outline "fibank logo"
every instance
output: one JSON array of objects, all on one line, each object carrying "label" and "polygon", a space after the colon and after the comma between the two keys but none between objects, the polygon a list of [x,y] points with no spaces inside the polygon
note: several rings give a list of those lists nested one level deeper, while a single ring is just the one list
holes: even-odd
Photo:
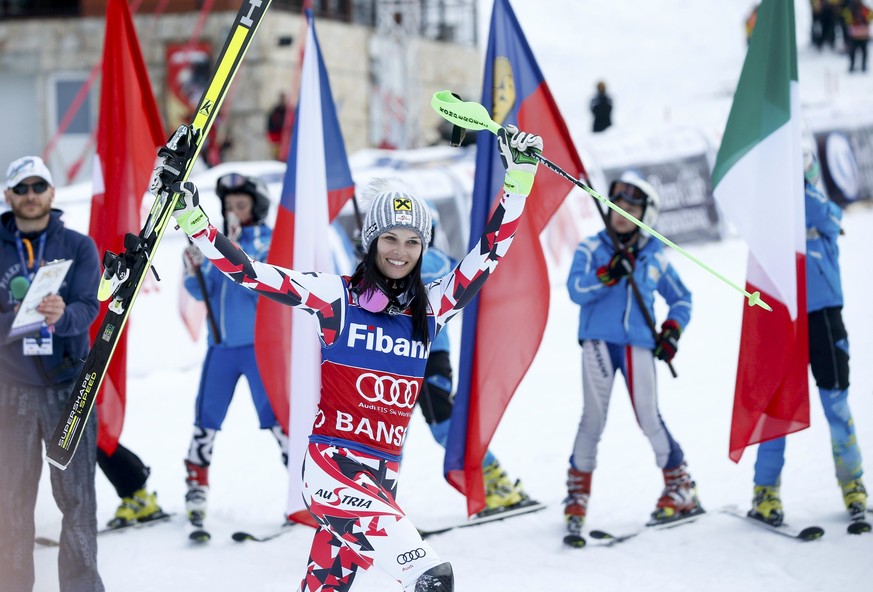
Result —
[{"label": "fibank logo", "polygon": [[394,338],[384,333],[381,327],[374,328],[364,324],[350,323],[347,346],[351,348],[356,348],[359,342],[363,342],[364,349],[385,353],[392,353],[397,356],[427,359],[428,355],[428,348],[420,341],[413,341],[403,338]]}]

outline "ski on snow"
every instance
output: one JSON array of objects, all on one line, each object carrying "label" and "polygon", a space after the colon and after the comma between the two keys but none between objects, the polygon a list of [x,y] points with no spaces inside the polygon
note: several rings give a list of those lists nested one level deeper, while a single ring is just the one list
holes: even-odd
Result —
[{"label": "ski on snow", "polygon": [[[620,534],[615,534],[602,530],[594,529],[587,532],[587,537],[596,542],[590,543],[596,546],[609,547],[629,540],[647,531],[670,529],[693,522],[706,514],[702,508],[693,513],[685,514],[670,521],[650,521],[636,529]],[[589,545],[589,541],[585,537],[580,528],[579,532],[570,532],[563,537],[563,544],[575,548],[581,548]]]},{"label": "ski on snow", "polygon": [[[52,437],[47,444],[46,460],[62,470],[67,467],[77,449],[107,369],[136,298],[150,269],[155,252],[171,220],[178,196],[165,189],[154,201],[144,226],[137,235],[128,232],[124,241],[124,251],[118,255],[108,252],[103,255],[104,270],[98,289],[99,299],[112,301],[102,320],[99,330]],[[209,83],[201,99],[190,127],[190,137],[181,138],[184,127],[176,131],[161,152],[179,150],[187,159],[184,170],[180,171],[178,181],[187,179],[246,52],[272,0],[244,0],[235,18]]]},{"label": "ski on snow", "polygon": [[[169,522],[176,513],[166,513],[162,511],[145,521],[138,521],[115,527],[106,527],[98,530],[97,535],[101,536],[109,534],[118,533],[134,530],[138,530],[147,527]],[[49,537],[37,536],[34,541],[37,545],[45,547],[58,547],[60,544],[58,540]]]},{"label": "ski on snow", "polygon": [[545,505],[539,502],[528,499],[508,508],[499,510],[486,514],[481,513],[468,520],[443,527],[430,530],[419,529],[419,533],[423,539],[432,536],[445,533],[457,529],[471,527],[498,521],[513,517],[527,514],[545,509]]},{"label": "ski on snow", "polygon": [[754,517],[750,515],[736,506],[727,506],[720,511],[723,513],[735,517],[756,525],[770,532],[801,541],[808,541],[815,540],[822,537],[825,532],[820,526],[809,526],[798,529],[786,523],[776,526]]},{"label": "ski on snow", "polygon": [[231,536],[232,540],[242,543],[247,541],[258,542],[266,542],[279,537],[289,532],[293,526],[298,523],[288,520],[278,528],[271,532],[263,534],[259,536],[243,531],[234,532]]}]

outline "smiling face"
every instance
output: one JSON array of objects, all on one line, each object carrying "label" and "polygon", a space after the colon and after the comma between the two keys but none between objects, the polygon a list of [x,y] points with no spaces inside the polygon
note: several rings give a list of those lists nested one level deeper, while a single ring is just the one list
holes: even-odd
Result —
[{"label": "smiling face", "polygon": [[404,228],[395,228],[380,235],[376,242],[376,267],[385,278],[398,280],[405,277],[411,273],[421,256],[423,248],[421,238],[415,231]]}]

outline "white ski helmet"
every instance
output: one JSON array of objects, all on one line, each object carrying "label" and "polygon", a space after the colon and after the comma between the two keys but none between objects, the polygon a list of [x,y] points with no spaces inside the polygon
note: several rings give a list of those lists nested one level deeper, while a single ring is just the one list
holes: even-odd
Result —
[{"label": "white ski helmet", "polygon": [[648,226],[654,228],[658,218],[660,206],[658,193],[655,188],[637,173],[632,171],[625,171],[618,180],[611,182],[609,193],[609,199],[613,202],[620,198],[631,204],[643,206],[642,222]]}]

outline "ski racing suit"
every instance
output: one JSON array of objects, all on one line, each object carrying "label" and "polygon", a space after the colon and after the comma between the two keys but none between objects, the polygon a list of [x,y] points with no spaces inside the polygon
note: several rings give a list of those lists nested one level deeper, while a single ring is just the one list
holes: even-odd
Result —
[{"label": "ski racing suit", "polygon": [[[351,290],[347,278],[332,274],[294,271],[254,261],[211,226],[191,237],[214,266],[250,290],[310,313],[317,321],[322,350],[321,396],[303,467],[303,499],[319,525],[313,540],[307,571],[300,588],[301,592],[349,591],[359,568],[378,567],[411,591],[421,575],[443,563],[396,502],[397,477],[406,430],[425,375],[429,347],[413,338],[412,319],[408,310],[395,314],[370,312],[359,306],[356,293]],[[445,326],[475,294],[509,248],[526,199],[522,196],[505,193],[475,248],[447,276],[426,285],[429,339],[431,344]]]},{"label": "ski racing suit", "polygon": [[[597,269],[608,264],[615,252],[606,230],[579,243],[570,269],[567,285],[571,300],[581,306],[578,334],[582,352],[583,411],[570,460],[571,466],[581,472],[592,472],[596,466],[597,447],[605,426],[615,374],[619,369],[624,376],[636,418],[654,451],[657,466],[662,469],[670,469],[680,466],[684,460],[683,452],[666,427],[658,409],[654,350],[655,340],[635,297],[627,278],[622,278],[613,286],[606,286],[597,276]],[[635,265],[633,276],[650,316],[654,318],[653,303],[656,290],[670,307],[666,318],[676,321],[684,331],[691,317],[691,294],[667,259],[661,243],[640,234],[641,246],[634,249]]]},{"label": "ski racing suit", "polygon": [[[849,354],[847,334],[841,312],[843,304],[837,239],[841,229],[842,210],[812,184],[805,182],[805,203],[807,234],[806,251],[807,307],[808,313],[810,366],[818,388],[825,416],[829,426],[837,480],[841,484],[860,478],[863,474],[861,454],[857,441],[854,423],[848,403],[849,371]],[[775,486],[779,484],[780,476],[784,463],[785,437],[762,442],[758,447],[754,478],[755,485]]]}]

